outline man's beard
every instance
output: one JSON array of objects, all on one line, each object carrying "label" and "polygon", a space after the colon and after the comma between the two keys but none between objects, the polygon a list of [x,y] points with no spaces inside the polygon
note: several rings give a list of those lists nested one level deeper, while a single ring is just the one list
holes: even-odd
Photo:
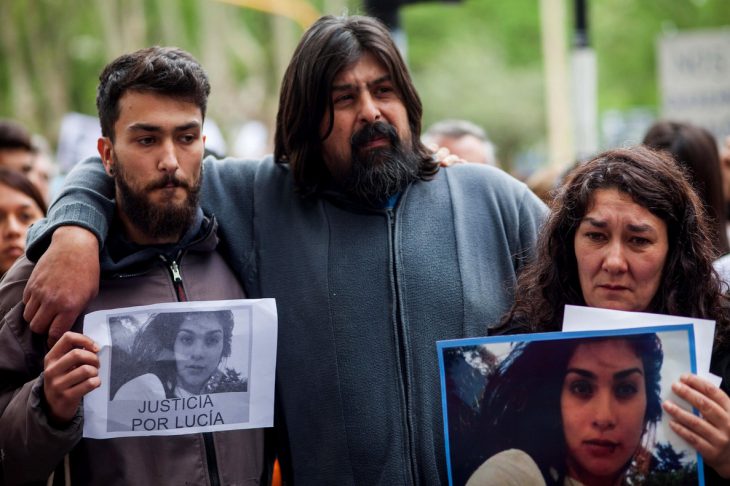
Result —
[{"label": "man's beard", "polygon": [[[364,127],[353,134],[351,141],[351,148],[352,160],[350,171],[343,182],[343,187],[345,191],[359,201],[374,207],[380,206],[393,196],[401,192],[411,183],[419,178],[421,158],[409,147],[404,146],[393,126],[384,122],[375,122]],[[378,147],[363,151],[362,147],[374,139],[384,137],[389,140],[390,146]]]},{"label": "man's beard", "polygon": [[[199,193],[202,180],[202,171],[194,187],[190,186],[187,182],[176,178],[173,174],[167,173],[158,180],[147,185],[140,190],[132,187],[128,182],[128,177],[114,154],[115,169],[114,178],[118,191],[118,200],[119,210],[125,214],[130,222],[145,235],[152,239],[161,239],[180,238],[193,222],[196,214],[199,200]],[[170,183],[186,190],[187,196],[182,203],[155,203],[149,200],[149,193],[156,189],[163,188]]]}]

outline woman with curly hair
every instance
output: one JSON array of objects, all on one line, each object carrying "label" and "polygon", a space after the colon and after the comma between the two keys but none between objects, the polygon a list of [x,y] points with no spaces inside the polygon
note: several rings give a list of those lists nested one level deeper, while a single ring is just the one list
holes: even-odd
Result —
[{"label": "woman with curly hair", "polygon": [[560,330],[566,304],[712,319],[717,323],[711,370],[724,378],[720,389],[696,376],[687,376],[673,386],[674,393],[700,410],[702,417],[695,416],[666,401],[663,408],[672,418],[670,427],[698,449],[707,467],[707,479],[730,478],[730,351],[730,316],[718,277],[711,264],[717,256],[707,230],[710,226],[701,203],[682,170],[668,154],[656,152],[646,147],[608,150],[570,172],[551,204],[551,211],[539,237],[535,260],[519,276],[515,303],[503,320],[503,332],[543,332]]},{"label": "woman with curly hair", "polygon": [[247,385],[245,380],[231,380],[229,369],[222,370],[224,359],[231,355],[232,334],[234,325],[233,316],[230,310],[216,311],[166,312],[153,315],[135,338],[131,353],[134,363],[131,367],[137,375],[119,388],[113,399],[143,398],[181,398],[209,393],[246,391]]}]

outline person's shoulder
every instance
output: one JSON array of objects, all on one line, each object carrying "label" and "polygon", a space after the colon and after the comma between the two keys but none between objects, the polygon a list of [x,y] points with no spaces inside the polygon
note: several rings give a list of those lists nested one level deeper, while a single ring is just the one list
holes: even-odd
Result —
[{"label": "person's shoulder", "polygon": [[261,159],[244,159],[229,157],[221,159],[210,156],[206,157],[203,162],[205,184],[231,184],[241,189],[246,189],[255,184],[259,186],[263,181],[266,185],[276,180],[289,180],[291,175],[288,164],[275,162],[273,156],[269,155]]},{"label": "person's shoulder", "polygon": [[467,486],[538,486],[545,486],[545,481],[535,461],[524,451],[517,449],[510,449],[498,453],[487,459],[472,475],[467,482]]},{"label": "person's shoulder", "polygon": [[473,190],[479,190],[501,195],[517,195],[521,196],[530,191],[528,187],[522,182],[503,170],[482,164],[464,163],[466,164],[459,164],[443,169],[451,184],[455,183]]},{"label": "person's shoulder", "polygon": [[28,260],[26,256],[21,256],[11,267],[2,278],[0,281],[0,316],[4,316],[9,310],[22,301],[22,295],[29,278],[35,265],[34,263]]},{"label": "person's shoulder", "polygon": [[713,262],[713,266],[715,270],[718,274],[723,284],[724,290],[728,290],[730,287],[730,254],[726,254]]},{"label": "person's shoulder", "polygon": [[166,394],[162,383],[158,377],[152,373],[147,373],[136,377],[123,384],[117,391],[113,398],[114,401],[119,400],[158,400],[166,398]]}]

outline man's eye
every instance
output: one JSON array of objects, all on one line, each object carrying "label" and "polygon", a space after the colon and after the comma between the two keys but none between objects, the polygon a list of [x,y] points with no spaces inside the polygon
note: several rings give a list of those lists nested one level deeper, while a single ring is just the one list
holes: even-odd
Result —
[{"label": "man's eye", "polygon": [[145,137],[138,139],[138,143],[144,146],[148,146],[154,144],[155,140],[154,137]]},{"label": "man's eye", "polygon": [[193,134],[185,134],[180,137],[180,141],[187,144],[193,143],[197,138],[198,137]]}]

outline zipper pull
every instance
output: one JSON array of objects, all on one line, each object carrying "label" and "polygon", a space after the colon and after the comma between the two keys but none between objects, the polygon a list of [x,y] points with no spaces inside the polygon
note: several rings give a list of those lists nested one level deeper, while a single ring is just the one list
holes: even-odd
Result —
[{"label": "zipper pull", "polygon": [[174,260],[169,263],[169,264],[173,279],[175,283],[181,283],[182,279],[177,262]]},{"label": "zipper pull", "polygon": [[179,302],[183,302],[188,300],[183,284],[182,278],[178,264],[176,260],[168,260],[164,255],[159,255],[161,259],[165,262],[169,270],[177,296]]}]

